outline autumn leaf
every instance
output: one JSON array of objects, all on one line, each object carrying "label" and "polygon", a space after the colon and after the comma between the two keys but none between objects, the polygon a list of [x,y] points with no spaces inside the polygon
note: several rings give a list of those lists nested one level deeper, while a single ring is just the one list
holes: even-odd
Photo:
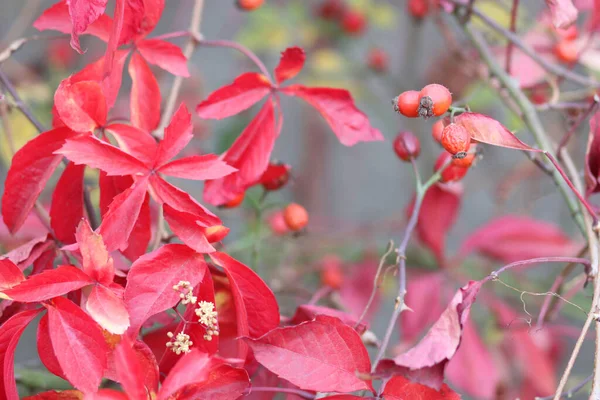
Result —
[{"label": "autumn leaf", "polygon": [[538,152],[541,150],[535,149],[524,143],[498,121],[492,118],[482,114],[468,112],[458,115],[455,119],[455,123],[466,128],[471,136],[472,140],[492,145],[520,150],[533,151]]}]

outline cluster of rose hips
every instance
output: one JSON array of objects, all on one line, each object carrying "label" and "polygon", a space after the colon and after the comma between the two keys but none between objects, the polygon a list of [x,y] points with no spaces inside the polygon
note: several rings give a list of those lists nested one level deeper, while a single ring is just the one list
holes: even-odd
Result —
[{"label": "cluster of rose hips", "polygon": [[[475,145],[471,146],[471,137],[468,131],[461,125],[453,123],[450,117],[438,120],[433,126],[432,133],[434,140],[441,144],[446,151],[441,153],[434,166],[434,171],[438,171],[447,164],[441,175],[441,182],[458,181],[464,177],[476,158]],[[394,110],[404,116],[412,118],[421,117],[425,118],[442,116],[448,111],[452,103],[452,96],[450,92],[445,86],[437,84],[426,85],[421,91],[405,91],[393,100]],[[420,153],[420,141],[412,132],[399,132],[393,144],[395,152],[401,160],[409,162],[417,158]]]},{"label": "cluster of rose hips", "polygon": [[252,11],[257,9],[264,4],[264,0],[236,0],[236,4],[239,9],[245,11]]},{"label": "cluster of rose hips", "polygon": [[367,25],[367,18],[363,13],[346,5],[344,0],[325,0],[317,7],[316,12],[319,17],[327,21],[335,22],[339,24],[341,29],[347,34],[353,36],[358,36],[365,32]]},{"label": "cluster of rose hips", "polygon": [[559,60],[565,63],[571,64],[577,61],[579,57],[579,46],[576,39],[579,37],[577,26],[573,25],[568,28],[560,30],[555,30],[558,40],[554,47],[554,53]]}]

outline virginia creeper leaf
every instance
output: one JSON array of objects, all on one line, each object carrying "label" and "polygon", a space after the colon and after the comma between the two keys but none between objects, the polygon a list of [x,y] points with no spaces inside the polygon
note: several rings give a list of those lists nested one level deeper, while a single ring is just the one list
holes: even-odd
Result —
[{"label": "virginia creeper leaf", "polygon": [[51,226],[55,235],[60,241],[71,244],[75,242],[75,230],[84,213],[83,196],[83,190],[85,166],[69,163],[63,172],[55,187],[52,199],[52,204],[50,210]]},{"label": "virginia creeper leaf", "polygon": [[161,167],[186,147],[193,137],[193,125],[191,119],[191,115],[184,103],[181,103],[177,110],[176,110],[164,132],[164,137],[159,144],[155,162],[156,167]]},{"label": "virginia creeper leaf", "polygon": [[16,286],[25,280],[25,277],[23,273],[10,259],[6,258],[7,259],[0,259],[0,292],[10,288]]},{"label": "virginia creeper leaf", "polygon": [[129,314],[121,297],[120,297],[111,290],[101,285],[95,285],[84,289],[84,302],[82,308],[104,329],[111,333],[119,335],[124,334],[130,324]]},{"label": "virginia creeper leaf", "polygon": [[170,176],[187,179],[198,180],[220,179],[238,170],[220,159],[216,155],[210,154],[205,155],[198,155],[185,157],[177,160],[172,161],[160,167],[157,171]]},{"label": "virginia creeper leaf", "polygon": [[93,283],[92,279],[81,270],[71,265],[63,265],[55,269],[47,270],[39,274],[33,275],[18,285],[3,292],[4,296],[15,301],[26,302],[38,302],[60,296]]},{"label": "virginia creeper leaf", "polygon": [[104,285],[108,285],[112,283],[114,278],[114,269],[113,260],[110,256],[103,241],[102,236],[97,233],[93,232],[86,219],[81,220],[77,228],[76,237],[82,257],[82,269],[90,278]]},{"label": "virginia creeper leaf", "polygon": [[282,52],[279,64],[275,69],[275,76],[278,84],[280,84],[284,81],[295,77],[303,68],[306,56],[304,50],[298,47],[291,47]]},{"label": "virginia creeper leaf", "polygon": [[92,81],[84,81],[72,82],[67,78],[61,82],[54,95],[54,103],[61,119],[67,127],[77,132],[92,132],[95,128],[103,126],[106,122],[107,114],[107,103],[101,86],[98,82]]},{"label": "virginia creeper leaf", "polygon": [[88,26],[98,19],[104,13],[108,0],[70,0],[66,2],[72,22],[71,38],[70,45],[81,54],[85,52],[80,48],[79,36],[87,30]]},{"label": "virginia creeper leaf", "polygon": [[382,394],[385,400],[401,400],[412,399],[435,400],[460,400],[461,396],[448,387],[445,383],[438,391],[427,386],[412,382],[401,376],[396,376],[389,380],[386,384]]},{"label": "virginia creeper leaf", "polygon": [[[69,8],[65,1],[60,1],[44,11],[33,24],[35,28],[41,31],[46,30],[56,30],[66,34],[71,34],[73,30],[73,24],[69,12]],[[95,36],[106,42],[110,34],[110,30],[112,23],[111,18],[105,14],[101,14],[95,21],[88,25],[83,33]],[[101,3],[106,1],[100,0]]]},{"label": "virginia creeper leaf", "polygon": [[185,77],[189,77],[189,72],[187,66],[187,59],[179,47],[163,40],[157,39],[146,39],[137,43],[137,49],[147,62],[151,64],[156,65],[165,70],[175,75]]},{"label": "virginia creeper leaf", "polygon": [[132,86],[130,100],[130,105],[131,121],[134,126],[148,132],[150,132],[156,128],[160,121],[160,102],[161,98],[159,85],[155,77],[146,62],[141,55],[134,53],[127,69],[132,80]]},{"label": "virginia creeper leaf", "polygon": [[54,349],[52,345],[49,328],[48,314],[44,314],[40,320],[38,325],[37,336],[37,349],[40,360],[49,372],[66,380],[67,379],[62,369],[54,352]]},{"label": "virginia creeper leaf", "polygon": [[146,388],[142,379],[144,371],[143,370],[136,353],[133,348],[131,340],[125,335],[115,350],[115,361],[118,378],[124,390],[131,400],[147,400],[147,395]]}]

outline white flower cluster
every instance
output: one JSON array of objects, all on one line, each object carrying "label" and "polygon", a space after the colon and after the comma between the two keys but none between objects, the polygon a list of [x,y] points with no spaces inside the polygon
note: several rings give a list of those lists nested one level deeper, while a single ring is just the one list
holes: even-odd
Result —
[{"label": "white flower cluster", "polygon": [[215,306],[213,302],[200,301],[195,311],[196,314],[199,318],[199,322],[206,327],[206,333],[203,338],[208,341],[212,340],[212,336],[218,336],[219,334],[217,323],[217,317],[218,313],[214,308]]},{"label": "white flower cluster", "polygon": [[185,305],[190,304],[195,304],[197,300],[197,296],[193,296],[193,289],[191,286],[190,282],[186,281],[180,281],[179,283],[173,286],[173,290],[174,290],[180,293],[181,302]]},{"label": "white flower cluster", "polygon": [[[190,336],[182,332],[181,332],[176,335],[175,336],[172,332],[168,332],[167,335],[170,339],[170,341],[166,343],[167,348],[169,348],[178,355],[182,353],[188,353],[191,351],[190,349],[193,344],[194,343],[190,340]],[[172,339],[175,337],[175,340]]]}]

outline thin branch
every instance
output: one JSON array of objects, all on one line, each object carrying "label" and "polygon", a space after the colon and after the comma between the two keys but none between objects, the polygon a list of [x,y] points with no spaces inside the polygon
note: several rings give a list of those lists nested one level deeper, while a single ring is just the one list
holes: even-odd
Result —
[{"label": "thin branch", "polygon": [[510,269],[521,266],[532,265],[544,263],[576,263],[584,265],[586,267],[586,271],[588,271],[590,267],[590,261],[584,258],[566,257],[541,257],[537,258],[522,260],[508,264],[497,270],[492,272],[485,278],[480,282],[485,283],[491,280],[497,279],[500,274]]},{"label": "thin branch", "polygon": [[26,117],[35,127],[40,133],[46,131],[43,125],[37,119],[18,94],[15,88],[10,81],[4,71],[0,70],[0,84],[2,84],[14,100],[15,105]]},{"label": "thin branch", "polygon": [[250,50],[244,46],[238,43],[232,41],[222,40],[203,40],[199,40],[199,46],[216,47],[225,47],[232,48],[239,51],[247,57],[258,67],[262,74],[268,78],[271,83],[273,83],[272,77],[270,73],[262,61]]},{"label": "thin branch", "polygon": [[[516,33],[516,27],[517,13],[519,5],[519,0],[513,0],[512,8],[511,11],[510,32]],[[506,52],[506,60],[505,67],[506,73],[510,75],[511,71],[511,66],[513,50],[514,45],[512,41],[509,41],[507,45]]]},{"label": "thin branch", "polygon": [[559,143],[556,153],[560,160],[561,157],[561,152],[563,148],[567,145],[570,139],[574,133],[585,120],[597,110],[598,103],[600,102],[600,99],[596,94],[592,103],[588,105],[587,109],[578,119],[571,127],[567,133],[563,137]]}]

